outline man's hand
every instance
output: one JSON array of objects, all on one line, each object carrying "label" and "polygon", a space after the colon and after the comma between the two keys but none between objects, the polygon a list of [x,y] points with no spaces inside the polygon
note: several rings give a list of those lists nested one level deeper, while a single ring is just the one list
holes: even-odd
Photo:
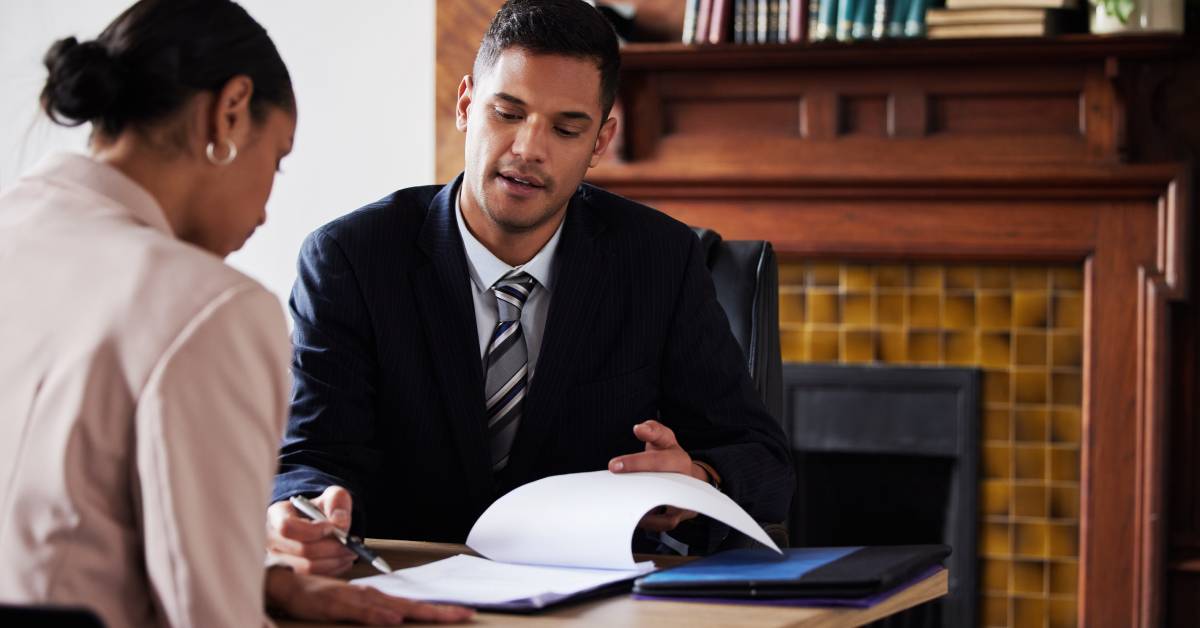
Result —
[{"label": "man's hand", "polygon": [[[710,481],[707,472],[698,465],[694,464],[690,456],[676,441],[673,431],[655,420],[648,420],[634,426],[633,430],[636,437],[646,444],[643,452],[613,458],[609,463],[609,471],[616,473],[650,471],[673,472],[686,474],[706,482]],[[665,532],[675,529],[681,522],[696,517],[696,512],[665,506],[661,506],[643,516],[638,527],[652,531]]]},{"label": "man's hand", "polygon": [[268,569],[265,587],[266,605],[293,618],[311,621],[330,622],[349,621],[373,625],[391,625],[414,621],[441,623],[454,623],[466,621],[474,615],[471,609],[448,605],[422,603],[390,596],[372,588],[354,585],[332,578],[297,573],[282,567]]},{"label": "man's hand", "polygon": [[287,499],[270,505],[267,512],[267,549],[277,558],[278,562],[288,565],[301,574],[339,575],[349,570],[357,556],[331,535],[334,526],[347,531],[351,523],[352,497],[344,487],[330,485],[321,496],[311,501],[324,513],[328,521],[314,523],[296,510]]}]

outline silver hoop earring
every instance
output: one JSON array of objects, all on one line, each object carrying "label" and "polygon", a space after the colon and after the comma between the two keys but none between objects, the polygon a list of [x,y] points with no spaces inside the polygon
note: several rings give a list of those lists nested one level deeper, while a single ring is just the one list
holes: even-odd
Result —
[{"label": "silver hoop earring", "polygon": [[215,146],[213,142],[208,143],[206,149],[206,155],[208,160],[213,164],[219,166],[224,166],[232,163],[237,156],[238,152],[236,144],[231,140],[227,138],[225,141],[228,151],[227,157],[218,160],[215,155]]}]

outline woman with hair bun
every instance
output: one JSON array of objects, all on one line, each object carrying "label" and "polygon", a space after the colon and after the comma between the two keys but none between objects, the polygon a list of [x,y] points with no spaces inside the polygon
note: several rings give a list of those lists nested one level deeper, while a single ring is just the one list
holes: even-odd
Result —
[{"label": "woman with hair bun", "polygon": [[279,162],[291,151],[297,111],[289,73],[266,31],[238,5],[227,0],[141,0],[120,15],[94,41],[58,40],[44,56],[48,75],[40,100],[47,115],[63,125],[91,124],[90,153],[54,155],[0,197],[0,512],[0,603],[88,606],[110,626],[253,626],[265,623],[264,604],[298,618],[386,623],[408,620],[459,621],[471,615],[467,609],[415,603],[335,580],[295,573],[286,567],[265,568],[265,510],[288,402],[289,339],[279,303],[266,289],[222,262],[265,220],[264,209]]}]

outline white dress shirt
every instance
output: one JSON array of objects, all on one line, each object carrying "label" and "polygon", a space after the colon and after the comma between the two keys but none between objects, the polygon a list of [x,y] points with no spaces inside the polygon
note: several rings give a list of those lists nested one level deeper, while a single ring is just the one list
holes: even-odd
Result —
[{"label": "white dress shirt", "polygon": [[0,196],[0,603],[80,605],[93,609],[108,626],[214,627],[263,625],[265,511],[287,408],[289,345],[281,304],[268,291],[209,252],[178,240],[153,196],[119,171],[82,155],[58,155]]},{"label": "white dress shirt", "polygon": [[523,270],[535,279],[537,283],[521,310],[521,329],[527,346],[528,368],[528,381],[532,385],[553,289],[555,257],[562,230],[562,222],[548,242],[525,264],[515,267],[509,265],[495,256],[469,231],[464,221],[456,192],[455,199],[455,216],[465,249],[479,342],[481,361],[484,355],[498,320],[498,308],[495,296],[491,289],[499,279],[514,269]]}]

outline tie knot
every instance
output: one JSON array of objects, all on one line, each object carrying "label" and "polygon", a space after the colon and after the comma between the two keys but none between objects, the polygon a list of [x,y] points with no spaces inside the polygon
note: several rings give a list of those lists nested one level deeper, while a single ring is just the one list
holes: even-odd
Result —
[{"label": "tie knot", "polygon": [[532,291],[536,285],[536,280],[526,272],[520,271],[504,276],[493,285],[492,290],[497,298],[499,322],[505,322],[516,321],[520,319],[521,309]]}]

